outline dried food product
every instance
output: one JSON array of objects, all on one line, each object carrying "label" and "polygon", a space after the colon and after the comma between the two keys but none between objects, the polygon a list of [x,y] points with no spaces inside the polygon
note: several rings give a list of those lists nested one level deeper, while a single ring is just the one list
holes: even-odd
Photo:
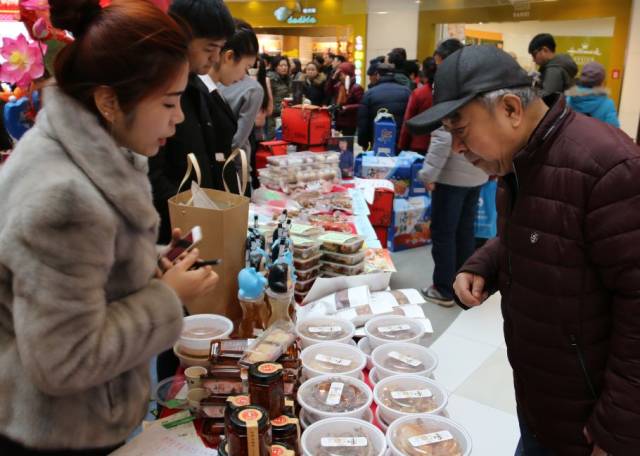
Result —
[{"label": "dried food product", "polygon": [[382,388],[379,395],[380,399],[385,406],[403,413],[429,413],[437,409],[439,405],[436,400],[432,391],[428,388],[423,388],[407,390],[397,388],[398,385],[388,384]]},{"label": "dried food product", "polygon": [[360,236],[351,234],[329,232],[319,237],[319,239],[323,244],[323,249],[330,252],[334,252],[346,254],[352,254],[358,252],[362,247],[364,243],[364,239]]},{"label": "dried food product", "polygon": [[460,445],[451,433],[445,427],[427,419],[423,419],[417,418],[415,421],[404,423],[396,430],[395,434],[391,437],[397,449],[407,456],[463,456],[463,450]]},{"label": "dried food product", "polygon": [[337,413],[349,412],[355,410],[364,406],[367,402],[369,395],[357,385],[351,382],[345,382],[343,378],[329,378],[325,380],[314,384],[310,389],[309,393],[305,398],[308,405],[318,410],[326,412]]}]

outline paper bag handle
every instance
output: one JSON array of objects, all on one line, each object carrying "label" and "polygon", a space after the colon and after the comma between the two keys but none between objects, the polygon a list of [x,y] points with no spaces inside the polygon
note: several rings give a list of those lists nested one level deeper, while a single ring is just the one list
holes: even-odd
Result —
[{"label": "paper bag handle", "polygon": [[224,173],[226,168],[229,164],[234,162],[236,156],[240,155],[241,165],[241,175],[239,176],[237,172],[235,173],[238,185],[238,189],[240,190],[240,195],[244,195],[248,184],[249,177],[248,160],[247,162],[246,152],[242,149],[236,148],[228,158],[223,166],[222,171],[223,176],[222,180],[226,192],[232,193],[224,177]]},{"label": "paper bag handle", "polygon": [[196,176],[196,182],[201,185],[202,176],[200,167],[194,154],[190,152],[187,156],[187,169],[185,174],[181,182],[178,187],[177,194],[179,194],[183,186],[186,184],[190,177],[193,170],[195,170]]}]

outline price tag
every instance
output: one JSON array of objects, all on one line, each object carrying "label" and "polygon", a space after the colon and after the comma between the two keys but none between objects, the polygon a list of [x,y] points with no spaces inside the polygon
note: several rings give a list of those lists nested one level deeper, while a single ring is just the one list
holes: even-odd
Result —
[{"label": "price tag", "polygon": [[413,447],[417,447],[429,445],[453,439],[453,437],[450,432],[446,431],[441,431],[432,433],[415,436],[408,439],[410,443]]},{"label": "price tag", "polygon": [[382,333],[386,333],[402,331],[411,329],[411,326],[407,324],[402,324],[398,325],[382,326],[378,327],[378,331]]},{"label": "price tag", "polygon": [[323,326],[319,327],[309,327],[308,330],[311,333],[334,333],[339,332],[343,329],[339,326]]},{"label": "price tag", "polygon": [[344,383],[338,382],[332,382],[326,401],[326,405],[339,405],[341,397],[344,386]]},{"label": "price tag", "polygon": [[390,392],[393,399],[410,399],[425,398],[429,398],[433,396],[432,392],[428,389],[424,389],[420,390],[395,391]]},{"label": "price tag", "polygon": [[393,359],[397,360],[410,366],[415,367],[422,365],[421,361],[412,357],[402,354],[396,351],[388,352],[388,356]]},{"label": "price tag", "polygon": [[321,447],[364,447],[368,445],[368,439],[365,437],[342,437],[338,438],[324,437],[321,440]]},{"label": "price tag", "polygon": [[316,360],[338,366],[342,366],[347,367],[351,365],[352,361],[350,360],[336,357],[328,356],[323,354],[319,354],[315,356]]}]

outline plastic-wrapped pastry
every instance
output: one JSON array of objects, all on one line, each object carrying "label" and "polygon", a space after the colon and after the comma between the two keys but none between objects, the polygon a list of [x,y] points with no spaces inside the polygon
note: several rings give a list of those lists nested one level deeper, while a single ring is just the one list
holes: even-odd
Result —
[{"label": "plastic-wrapped pastry", "polygon": [[442,426],[437,425],[431,421],[420,419],[418,418],[415,422],[403,424],[392,438],[397,448],[406,456],[463,456],[463,452],[460,446],[451,433]]}]

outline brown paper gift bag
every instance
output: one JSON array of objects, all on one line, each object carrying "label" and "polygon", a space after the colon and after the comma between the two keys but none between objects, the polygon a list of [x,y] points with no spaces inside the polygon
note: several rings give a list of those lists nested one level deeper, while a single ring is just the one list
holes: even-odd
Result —
[{"label": "brown paper gift bag", "polygon": [[[168,201],[172,228],[180,228],[184,234],[197,225],[201,226],[203,238],[198,247],[201,258],[206,260],[223,259],[222,264],[214,267],[214,271],[220,276],[219,282],[214,291],[199,298],[188,306],[189,314],[210,313],[224,315],[236,322],[240,320],[242,313],[237,297],[238,288],[237,283],[238,272],[245,266],[245,247],[248,224],[249,198],[226,192],[203,188],[208,197],[220,208],[219,210],[193,207],[191,190],[180,193]],[[197,176],[199,171],[195,157],[190,157],[188,176],[191,172],[191,166],[195,164]]]}]

